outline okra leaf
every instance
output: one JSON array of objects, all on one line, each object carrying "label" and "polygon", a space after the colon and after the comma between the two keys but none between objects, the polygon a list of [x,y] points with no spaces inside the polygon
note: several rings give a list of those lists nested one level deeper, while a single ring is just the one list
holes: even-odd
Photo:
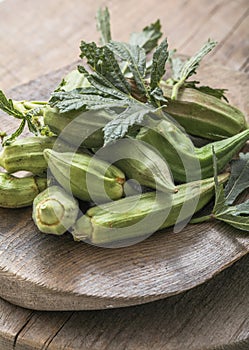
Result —
[{"label": "okra leaf", "polygon": [[27,120],[23,119],[20,124],[18,128],[17,128],[15,132],[14,132],[8,137],[4,139],[3,145],[7,145],[12,141],[16,139],[17,137],[21,135],[24,129],[26,122],[26,121]]},{"label": "okra leaf", "polygon": [[247,202],[233,206],[227,206],[219,213],[215,213],[215,218],[228,224],[238,229],[249,232],[249,200],[245,201]]},{"label": "okra leaf", "polygon": [[[217,162],[215,154],[213,149],[214,178],[215,182],[215,203],[212,214],[212,217],[218,220],[225,222],[230,225],[238,229],[245,231],[249,231],[249,200],[247,200],[243,203],[233,206],[229,206],[226,200],[223,185],[218,183],[217,170]],[[241,167],[239,167],[232,173],[236,175],[229,179],[230,186],[228,182],[227,188],[233,189],[237,178],[237,170]],[[247,187],[249,186],[248,177],[247,179]],[[234,199],[238,196],[236,195]],[[237,191],[234,192],[237,193]]]},{"label": "okra leaf", "polygon": [[93,73],[89,71],[82,66],[78,67],[79,71],[85,74],[89,82],[97,89],[105,93],[116,96],[119,98],[124,98],[125,94],[130,94],[130,87],[127,81],[121,71],[118,63],[112,51],[106,46],[101,47],[97,47],[95,43],[87,43],[82,41],[80,46],[81,52],[80,58],[87,58],[87,63],[93,71]]},{"label": "okra leaf", "polygon": [[198,86],[194,85],[194,88],[204,93],[215,97],[219,99],[223,99],[227,102],[229,102],[226,96],[225,95],[225,91],[226,93],[227,89],[224,89],[212,88],[208,86]]},{"label": "okra leaf", "polygon": [[1,89],[0,92],[0,109],[4,112],[18,119],[23,119],[24,117],[23,113],[18,110],[18,109],[14,107],[13,101],[12,99],[8,99],[5,95]]},{"label": "okra leaf", "polygon": [[249,187],[249,153],[244,154],[240,152],[239,157],[239,159],[231,161],[231,175],[227,184],[225,188],[226,203],[230,205],[231,204],[235,201],[239,194],[240,194],[246,189]]},{"label": "okra leaf", "polygon": [[108,123],[106,125],[103,129],[104,133],[105,145],[106,145],[116,140],[125,136],[131,126],[136,125],[140,125],[144,122],[144,117],[150,112],[152,111],[150,107],[145,104],[139,104],[135,103],[130,105],[120,114],[115,118]]},{"label": "okra leaf", "polygon": [[185,85],[185,81],[191,76],[196,73],[196,69],[198,68],[200,63],[203,58],[204,57],[216,46],[217,42],[210,40],[208,40],[198,52],[193,56],[187,60],[181,65],[180,61],[177,62],[177,71],[175,67],[176,72],[174,74],[176,79],[172,80],[175,84],[173,86],[171,98],[172,100],[176,100],[178,95],[178,92],[181,86]]},{"label": "okra leaf", "polygon": [[168,44],[166,39],[165,38],[159,46],[158,46],[153,55],[151,73],[150,86],[152,91],[158,87],[159,87],[159,83],[165,73],[165,65],[168,58]]},{"label": "okra leaf", "polygon": [[101,34],[101,38],[100,40],[102,45],[104,45],[110,41],[111,39],[110,19],[110,17],[109,11],[107,7],[106,6],[104,9],[99,8],[97,12],[96,18],[97,24],[97,29],[100,33]]},{"label": "okra leaf", "polygon": [[182,67],[180,73],[179,80],[186,80],[191,76],[196,73],[196,69],[197,69],[201,61],[217,44],[217,42],[210,40],[208,40],[201,48],[198,52],[185,62]]},{"label": "okra leaf", "polygon": [[160,20],[155,21],[157,22],[151,24],[143,29],[142,32],[132,33],[130,37],[129,43],[134,46],[138,46],[145,49],[145,52],[148,53],[150,52],[157,46],[158,42],[162,35],[161,29],[161,25]]},{"label": "okra leaf", "polygon": [[66,91],[70,91],[74,90],[78,88],[83,88],[90,87],[90,83],[88,81],[86,77],[83,73],[80,73],[78,69],[74,69],[65,76],[59,85],[56,89],[55,92]]},{"label": "okra leaf", "polygon": [[175,82],[179,81],[181,76],[181,71],[184,64],[184,61],[179,57],[175,56],[176,50],[173,50],[169,52],[169,60],[171,71],[171,79]]},{"label": "okra leaf", "polygon": [[122,107],[126,108],[129,104],[128,101],[115,98],[109,95],[104,94],[100,91],[98,91],[94,88],[82,88],[80,89],[76,89],[70,92],[56,92],[52,94],[52,98],[50,100],[50,104],[52,107],[56,106],[62,114],[68,112],[75,110],[95,110],[103,108]]},{"label": "okra leaf", "polygon": [[147,96],[147,88],[144,79],[146,71],[146,57],[145,50],[137,45],[132,45],[125,43],[112,41],[106,45],[111,51],[123,61],[126,62],[127,66],[133,77],[135,81],[138,90],[143,96]]}]

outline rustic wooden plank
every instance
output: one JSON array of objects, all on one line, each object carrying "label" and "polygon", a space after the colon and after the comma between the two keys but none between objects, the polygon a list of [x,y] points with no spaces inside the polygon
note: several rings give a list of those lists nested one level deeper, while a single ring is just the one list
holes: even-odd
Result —
[{"label": "rustic wooden plank", "polygon": [[0,311],[1,309],[0,316],[0,349],[5,350],[12,350],[16,338],[20,332],[25,326],[29,321],[34,311],[22,309],[7,302],[1,299],[0,300]]},{"label": "rustic wooden plank", "polygon": [[[179,49],[187,55],[191,55],[200,48],[200,43],[206,41],[209,37],[219,42],[217,47],[214,51],[215,54],[210,54],[214,63],[218,64],[220,62],[228,68],[235,69],[235,68],[239,69],[241,64],[241,57],[236,55],[236,51],[242,43],[241,49],[242,51],[244,46],[248,50],[248,43],[246,39],[239,39],[243,42],[238,43],[239,34],[233,34],[236,30],[240,22],[246,21],[248,6],[248,0],[234,1],[218,1],[212,9],[208,12],[206,12],[206,16],[200,17],[197,16],[197,23],[201,22],[198,27],[193,20],[193,17],[191,18],[194,24],[187,37],[183,39],[183,41],[180,45]],[[246,38],[248,31],[244,26],[241,29],[241,37]],[[236,66],[236,59],[240,60]],[[248,55],[244,52],[245,55],[243,59]],[[234,58],[230,57],[235,54]],[[223,44],[227,41],[227,45]],[[209,60],[209,57],[204,60]],[[224,61],[224,57],[227,59]]]},{"label": "rustic wooden plank", "polygon": [[249,279],[248,275],[249,261],[248,255],[234,265],[217,276],[207,283],[183,294],[159,301],[144,305],[121,309],[110,310],[77,312],[73,313],[45,312],[36,312],[28,323],[18,335],[15,350],[35,350],[39,349],[58,350],[64,349],[79,350],[119,350],[123,349],[132,350],[179,350],[186,349],[190,350],[213,349],[222,346],[222,349],[237,349],[246,350],[249,343]]},{"label": "rustic wooden plank", "polygon": [[63,327],[69,321],[73,314],[72,312],[35,312],[32,317],[26,325],[16,337],[15,342],[15,350],[31,350],[46,349]]},{"label": "rustic wooden plank", "polygon": [[245,67],[248,61],[249,43],[247,39],[249,32],[248,27],[249,29],[249,8],[245,12],[237,22],[237,23],[230,31],[224,39],[220,41],[219,45],[215,51],[210,55],[214,60],[232,69],[245,71]]},{"label": "rustic wooden plank", "polygon": [[[98,7],[104,3],[98,1],[94,2],[90,0],[69,2],[65,0],[45,0],[41,3],[30,0],[9,0],[0,4],[0,45],[5,49],[0,51],[0,66],[1,88],[7,89],[63,66],[73,61],[78,57],[79,51],[78,47],[81,39],[88,41],[97,40],[98,36],[94,18]],[[186,54],[192,54],[211,36],[221,42],[231,31],[246,9],[248,4],[246,0],[230,1],[212,0],[191,0],[187,1],[179,0],[164,2],[160,0],[150,1],[144,0],[142,5],[136,7],[132,0],[123,1],[119,0],[114,2],[108,1],[104,2],[110,7],[114,39],[127,41],[129,32],[140,30],[144,26],[160,18],[163,26],[163,30],[169,41],[171,48],[177,47]]]}]

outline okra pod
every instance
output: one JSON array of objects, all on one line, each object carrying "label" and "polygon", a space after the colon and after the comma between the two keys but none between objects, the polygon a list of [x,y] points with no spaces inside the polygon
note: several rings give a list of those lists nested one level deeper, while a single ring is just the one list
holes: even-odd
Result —
[{"label": "okra pod", "polygon": [[51,186],[39,194],[37,196],[34,200],[33,205],[33,210],[32,217],[36,225],[41,232],[53,234],[60,235],[66,232],[76,221],[79,209],[77,200],[73,197],[68,194],[64,189],[58,186]]},{"label": "okra pod", "polygon": [[[159,202],[156,200],[157,192],[151,192],[145,193],[140,196],[127,197],[114,202],[105,204],[100,207],[97,206],[89,209],[82,217],[78,219],[73,230],[73,236],[75,240],[89,242],[97,245],[108,244],[114,242],[142,237],[154,232],[153,229],[159,220],[163,218],[162,223],[158,229],[169,227],[175,224],[179,218],[182,207],[189,208],[181,216],[182,221],[187,219],[189,215],[193,215],[193,209],[192,207],[195,200],[197,204],[194,210],[196,212],[205,206],[214,195],[214,179],[210,178],[204,180],[192,182],[187,184],[179,185],[178,192],[173,194],[161,193]],[[219,175],[219,183],[225,182],[230,174],[226,174]],[[149,214],[149,220],[143,225],[136,225],[143,219]],[[165,212],[170,214],[164,219]]]},{"label": "okra pod", "polygon": [[17,208],[24,207],[32,205],[34,198],[42,191],[47,187],[47,180],[48,179],[34,176],[29,176],[20,178],[10,175],[6,173],[0,173],[0,207],[7,208]]},{"label": "okra pod", "polygon": [[128,179],[136,180],[140,185],[167,192],[175,192],[177,190],[173,182],[171,173],[166,162],[160,154],[154,149],[144,142],[130,138],[126,138],[120,141],[119,141],[112,145],[102,148],[97,152],[97,156],[104,160],[111,162],[124,172]]},{"label": "okra pod", "polygon": [[171,100],[172,87],[163,82],[159,83],[164,95],[167,99],[167,112],[181,124],[185,129],[187,133],[204,138],[214,140],[220,140],[235,135],[239,133],[247,128],[247,123],[244,114],[237,108],[215,97],[192,88],[183,88],[179,90],[178,96],[177,100]]},{"label": "okra pod", "polygon": [[31,172],[36,175],[44,175],[47,171],[47,163],[44,157],[43,153],[44,149],[50,149],[54,148],[59,151],[64,152],[72,150],[72,146],[60,140],[55,137],[37,136],[29,136],[22,138],[18,139],[12,142],[8,145],[4,146],[0,153],[0,165],[9,173],[14,173],[20,171],[27,171]]},{"label": "okra pod", "polygon": [[60,153],[48,149],[44,151],[44,155],[52,174],[61,186],[68,191],[71,191],[74,196],[85,201],[102,201],[115,200],[121,198],[123,194],[123,186],[125,182],[125,176],[123,172],[116,167],[106,162],[99,159],[93,158],[88,154],[83,153],[75,154],[70,152]]},{"label": "okra pod", "polygon": [[189,137],[180,129],[175,125],[165,120],[163,120],[151,128],[143,127],[137,135],[136,138],[145,142],[157,149],[162,156],[167,162],[172,173],[174,180],[178,182],[183,182],[207,178],[213,175],[213,154],[212,149],[214,149],[217,159],[217,166],[219,173],[232,158],[243,146],[249,138],[249,129],[226,139],[210,143],[200,148],[194,147]]}]

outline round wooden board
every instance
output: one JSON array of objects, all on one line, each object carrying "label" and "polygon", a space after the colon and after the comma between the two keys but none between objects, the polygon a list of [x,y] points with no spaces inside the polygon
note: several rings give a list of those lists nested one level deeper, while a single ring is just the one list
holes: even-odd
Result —
[{"label": "round wooden board", "polygon": [[158,301],[142,305],[119,309],[91,311],[60,312],[44,311],[34,311],[15,306],[0,298],[0,349],[9,350],[60,350],[64,349],[77,350],[124,350],[186,350],[248,350],[249,346],[249,285],[248,280],[249,254],[209,281],[187,292]]},{"label": "round wooden board", "polygon": [[[31,208],[15,210],[0,209],[0,277],[1,281],[0,290],[1,297],[17,305],[38,310],[76,310],[99,309],[128,306],[164,298],[187,290],[205,282],[249,252],[249,236],[222,223],[208,223],[192,226],[188,226],[181,232],[176,234],[170,230],[165,230],[136,245],[118,249],[105,249],[74,242],[69,234],[59,237],[41,234],[35,227],[31,218]],[[242,73],[235,73],[220,67],[205,66],[202,73],[207,77],[204,82],[213,86],[229,88],[230,101],[245,111],[249,110],[246,100],[246,91],[248,91],[248,78]],[[52,89],[61,79],[66,70],[56,72],[13,90],[9,95],[16,99],[46,99]],[[4,125],[0,128],[11,129],[11,118],[4,117]]]}]

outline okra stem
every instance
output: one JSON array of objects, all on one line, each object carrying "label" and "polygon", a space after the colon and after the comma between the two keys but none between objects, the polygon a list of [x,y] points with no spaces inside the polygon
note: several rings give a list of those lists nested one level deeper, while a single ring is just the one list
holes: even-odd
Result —
[{"label": "okra stem", "polygon": [[182,79],[178,81],[175,85],[173,85],[171,98],[172,100],[176,100],[178,95],[178,92],[180,88],[184,83],[185,82],[185,78],[182,78]]},{"label": "okra stem", "polygon": [[204,222],[209,220],[212,219],[212,214],[208,214],[210,215],[203,216],[196,218],[192,219],[190,222],[191,224],[195,224]]}]

